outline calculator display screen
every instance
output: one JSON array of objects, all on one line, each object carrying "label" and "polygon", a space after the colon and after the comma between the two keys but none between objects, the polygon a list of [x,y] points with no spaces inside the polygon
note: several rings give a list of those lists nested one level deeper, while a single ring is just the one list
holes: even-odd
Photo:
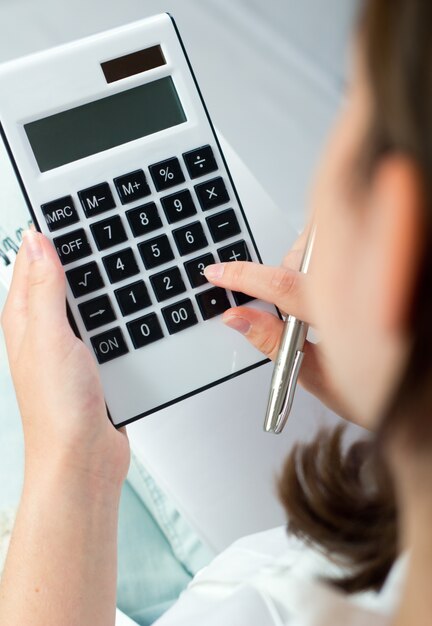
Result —
[{"label": "calculator display screen", "polygon": [[64,165],[184,123],[187,119],[173,81],[171,77],[166,77],[147,84],[32,122],[24,126],[29,141],[41,172],[45,172]]}]

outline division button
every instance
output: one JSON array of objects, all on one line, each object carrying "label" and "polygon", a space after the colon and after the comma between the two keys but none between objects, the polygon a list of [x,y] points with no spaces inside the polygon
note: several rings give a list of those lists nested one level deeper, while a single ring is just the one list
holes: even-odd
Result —
[{"label": "division button", "polygon": [[208,242],[201,223],[197,221],[182,228],[173,231],[173,236],[179,251],[182,256],[189,254],[208,246]]},{"label": "division button", "polygon": [[208,290],[196,295],[197,301],[204,320],[208,320],[223,313],[227,310],[231,308],[231,305],[224,289],[216,287]]},{"label": "division button", "polygon": [[73,200],[71,196],[67,196],[62,198],[45,204],[41,206],[41,209],[46,221],[48,227],[51,232],[56,231],[79,221],[79,216],[76,210]]},{"label": "division button", "polygon": [[92,262],[68,271],[67,270],[66,275],[74,296],[77,298],[81,297],[104,287],[104,282],[96,262]]},{"label": "division button", "polygon": [[210,217],[206,220],[214,242],[217,243],[240,234],[241,230],[237,217],[233,209],[228,209]]},{"label": "division button", "polygon": [[115,291],[115,294],[121,311],[124,316],[130,315],[148,307],[152,304],[146,285],[143,281],[138,281]]},{"label": "division button", "polygon": [[135,348],[138,349],[163,338],[164,336],[158,317],[155,313],[152,313],[127,324],[128,330]]},{"label": "division button", "polygon": [[186,288],[182,276],[178,267],[173,267],[150,277],[153,289],[156,295],[158,302],[162,302],[185,292]]},{"label": "division button", "polygon": [[193,179],[209,174],[217,170],[218,168],[211,145],[207,145],[183,154],[184,159],[190,176]]},{"label": "division button", "polygon": [[114,179],[114,182],[122,204],[124,205],[138,200],[151,194],[150,188],[149,187],[143,170],[136,170],[136,171]]},{"label": "division button", "polygon": [[161,202],[168,221],[171,224],[196,215],[197,211],[193,201],[191,193],[187,190],[183,190],[169,196],[162,198]]},{"label": "division button", "polygon": [[191,300],[187,299],[162,309],[162,311],[169,333],[174,334],[184,330],[197,324],[198,320]]},{"label": "division button", "polygon": [[201,206],[204,211],[217,207],[230,201],[230,198],[223,179],[219,177],[196,186],[194,186]]},{"label": "division button", "polygon": [[132,249],[128,248],[103,258],[104,265],[111,283],[115,283],[123,280],[140,273],[140,271]]},{"label": "division button", "polygon": [[219,257],[222,262],[247,261],[252,261],[251,257],[245,241],[239,241],[218,250]]},{"label": "division button", "polygon": [[215,260],[213,254],[208,254],[204,255],[187,262],[184,265],[190,282],[193,288],[196,288],[208,283],[208,282],[204,274],[204,270],[207,266],[215,263]]},{"label": "division button", "polygon": [[170,158],[170,159],[151,165],[149,169],[157,191],[162,191],[182,183],[186,181],[178,159],[176,158]]},{"label": "division button", "polygon": [[110,187],[108,183],[102,183],[95,186],[78,192],[79,197],[86,217],[90,218],[94,216],[105,212],[112,209],[116,206]]},{"label": "division button", "polygon": [[92,254],[92,250],[87,238],[86,233],[84,229],[79,229],[74,231],[53,239],[53,242],[61,261],[63,265],[82,259]]},{"label": "division button", "polygon": [[120,216],[117,215],[93,224],[90,227],[97,246],[99,250],[104,250],[127,241],[128,238],[126,233]]},{"label": "division button", "polygon": [[87,331],[91,331],[102,326],[110,323],[116,320],[116,316],[111,304],[109,297],[107,295],[103,295],[81,304],[78,307]]},{"label": "division button", "polygon": [[130,210],[126,212],[127,218],[134,236],[137,237],[141,236],[158,229],[163,226],[158,210],[155,203],[149,203]]},{"label": "division button", "polygon": [[101,364],[105,363],[128,353],[128,349],[121,328],[115,328],[91,338],[91,342],[98,361]]},{"label": "division button", "polygon": [[143,243],[139,244],[138,248],[142,257],[144,264],[147,270],[157,267],[174,259],[174,254],[167,236],[165,234],[152,239]]}]

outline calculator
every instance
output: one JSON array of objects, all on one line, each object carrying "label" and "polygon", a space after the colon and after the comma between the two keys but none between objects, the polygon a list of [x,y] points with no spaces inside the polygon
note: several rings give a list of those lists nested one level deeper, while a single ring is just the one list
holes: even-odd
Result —
[{"label": "calculator", "polygon": [[0,132],[36,227],[52,241],[66,272],[68,313],[73,329],[91,350],[99,368],[110,418],[117,428],[268,362],[245,339],[222,324],[219,317],[232,306],[244,305],[275,313],[274,306],[209,285],[204,275],[204,267],[215,262],[262,261],[176,25],[170,14],[162,14],[69,44],[0,65]]}]

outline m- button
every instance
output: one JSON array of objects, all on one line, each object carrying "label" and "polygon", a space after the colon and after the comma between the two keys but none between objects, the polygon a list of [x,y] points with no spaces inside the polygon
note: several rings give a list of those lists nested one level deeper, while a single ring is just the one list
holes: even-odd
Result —
[{"label": "m- button", "polygon": [[115,208],[115,202],[110,187],[108,183],[102,183],[95,186],[78,192],[78,194],[87,219]]},{"label": "m- button", "polygon": [[67,196],[45,204],[41,206],[41,209],[46,221],[48,228],[52,232],[73,224],[79,221],[79,217],[75,207],[71,196]]},{"label": "m- button", "polygon": [[92,250],[89,243],[84,229],[79,229],[65,235],[53,239],[56,250],[63,265],[79,260],[92,254]]}]

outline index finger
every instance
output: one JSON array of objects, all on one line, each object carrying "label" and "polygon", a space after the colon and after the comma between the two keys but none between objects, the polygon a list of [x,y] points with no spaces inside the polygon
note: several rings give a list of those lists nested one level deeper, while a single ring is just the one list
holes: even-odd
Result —
[{"label": "index finger", "polygon": [[280,309],[310,324],[311,322],[305,299],[305,289],[308,276],[299,272],[287,268],[277,267],[270,267],[254,263],[237,261],[230,263],[225,263],[207,266],[204,271],[206,278],[213,284],[230,290],[244,293],[258,299],[274,304]]}]

